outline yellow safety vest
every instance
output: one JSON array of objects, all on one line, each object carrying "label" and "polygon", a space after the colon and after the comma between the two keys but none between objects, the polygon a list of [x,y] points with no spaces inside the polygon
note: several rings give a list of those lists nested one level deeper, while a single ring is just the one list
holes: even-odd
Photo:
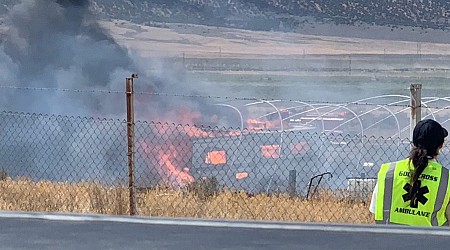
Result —
[{"label": "yellow safety vest", "polygon": [[450,199],[450,193],[449,170],[442,167],[442,165],[434,161],[429,161],[428,165],[419,178],[420,186],[412,207],[410,206],[411,198],[409,191],[411,183],[411,178],[414,168],[409,159],[405,159],[397,162],[383,164],[378,174],[378,189],[376,198],[375,221],[381,224],[399,224],[415,226],[441,226],[447,223],[445,212]]}]

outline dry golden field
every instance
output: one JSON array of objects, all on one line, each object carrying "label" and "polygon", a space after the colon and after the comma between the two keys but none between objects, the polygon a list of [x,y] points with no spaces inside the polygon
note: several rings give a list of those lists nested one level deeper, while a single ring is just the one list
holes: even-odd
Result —
[{"label": "dry golden field", "polygon": [[[444,56],[450,54],[450,46],[447,42],[449,37],[446,32],[435,30],[427,30],[428,34],[424,35],[417,32],[405,31],[407,36],[387,40],[381,39],[358,38],[355,32],[364,30],[351,26],[347,32],[342,32],[342,36],[310,35],[301,31],[293,33],[266,31],[255,31],[229,28],[177,23],[167,23],[160,27],[145,26],[122,20],[104,21],[99,22],[102,27],[109,32],[116,42],[144,58],[167,57],[177,57],[212,58],[224,57],[231,58],[268,58],[274,57],[289,58],[302,57],[306,55],[328,55],[363,54],[379,55],[390,54],[416,54],[418,46],[417,40],[408,41],[404,38],[408,36],[427,38],[433,36],[442,40],[441,42],[422,42],[420,47],[423,54]],[[390,32],[388,27],[373,27],[371,32],[380,33]],[[329,27],[322,27],[323,31],[318,33],[329,33]],[[346,30],[343,25],[334,28],[342,31]],[[321,29],[317,27],[313,30],[317,31]]]},{"label": "dry golden field", "polygon": [[[351,223],[372,223],[373,217],[368,210],[368,201],[351,201],[336,197],[336,195],[325,192],[319,193],[314,199],[308,200],[295,197],[260,195],[250,196],[245,193],[240,192],[222,191],[218,193],[205,195],[198,191],[180,191],[160,188],[149,190],[139,191],[137,198],[139,216],[185,217],[227,219],[267,220],[286,221],[326,222]],[[93,213],[116,215],[126,215],[128,211],[128,191],[126,187],[108,187],[91,183],[54,183],[46,181],[35,182],[25,179],[12,180],[6,179],[0,181],[0,210],[17,211]]]}]

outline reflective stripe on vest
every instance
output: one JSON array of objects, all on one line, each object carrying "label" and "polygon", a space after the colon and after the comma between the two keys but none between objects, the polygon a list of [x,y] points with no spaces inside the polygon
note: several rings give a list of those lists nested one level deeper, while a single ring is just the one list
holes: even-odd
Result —
[{"label": "reflective stripe on vest", "polygon": [[[378,224],[401,224],[421,226],[440,226],[447,223],[447,219],[445,215],[445,211],[450,198],[449,170],[443,168],[439,163],[430,161],[419,179],[422,183],[422,202],[418,203],[418,208],[410,208],[410,200],[405,200],[403,196],[408,194],[406,190],[413,171],[409,165],[409,158],[398,162],[383,164],[380,169],[378,176],[378,190],[376,200],[375,219]],[[426,204],[428,202],[432,203]]]},{"label": "reflective stripe on vest", "polygon": [[375,218],[377,224],[389,224],[390,211],[392,199],[392,192],[387,192],[384,190],[392,190],[393,180],[393,174],[395,170],[396,162],[393,163],[383,164],[380,169],[378,176],[378,188],[376,201]]}]

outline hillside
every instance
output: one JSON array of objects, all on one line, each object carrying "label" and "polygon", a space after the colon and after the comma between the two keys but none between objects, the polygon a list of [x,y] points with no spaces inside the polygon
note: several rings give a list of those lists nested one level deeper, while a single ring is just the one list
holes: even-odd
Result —
[{"label": "hillside", "polygon": [[407,26],[424,28],[443,29],[448,28],[448,19],[450,15],[450,2],[438,0],[311,0],[307,1],[283,0],[187,0],[162,1],[160,0],[148,1],[117,0],[113,1],[103,0],[96,0],[93,5],[95,10],[107,17],[123,19],[139,23],[148,23],[152,21],[169,22],[184,22],[218,26],[245,28],[259,30],[293,30],[307,22],[303,17],[313,17],[315,21],[339,24],[359,24],[364,23],[368,24],[396,26]]},{"label": "hillside", "polygon": [[[450,2],[439,0],[173,0],[170,1],[159,0],[91,0],[91,10],[100,16],[106,18],[127,20],[132,22],[151,25],[155,22],[174,22],[243,28],[255,30],[274,30],[291,31],[311,22],[324,22],[328,23],[358,25],[363,24],[386,25],[395,29],[401,26],[438,29],[448,29],[449,25],[448,20],[450,16]],[[0,14],[5,12],[20,0],[3,0],[0,6]]]}]

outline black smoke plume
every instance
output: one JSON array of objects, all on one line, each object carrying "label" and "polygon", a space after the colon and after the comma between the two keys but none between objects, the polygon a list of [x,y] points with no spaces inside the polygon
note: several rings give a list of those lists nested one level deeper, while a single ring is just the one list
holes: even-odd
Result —
[{"label": "black smoke plume", "polygon": [[[37,88],[51,88],[77,90],[106,90],[125,91],[125,78],[136,72],[141,76],[136,87],[137,90],[152,92],[196,94],[195,83],[187,83],[182,69],[178,69],[169,63],[161,61],[157,62],[131,57],[130,52],[119,45],[99,24],[94,15],[90,11],[89,0],[27,0],[16,5],[6,14],[6,23],[9,28],[0,46],[0,85]],[[74,94],[69,91],[64,93],[58,92],[13,90],[9,89],[0,94],[0,109],[26,112],[90,116],[98,116],[123,115],[125,111],[124,95],[100,94]],[[152,120],[158,117],[167,117],[174,108],[190,106],[194,109],[201,109],[203,114],[209,113],[207,101],[203,99],[178,99],[156,96],[142,96],[136,98],[137,103],[136,112],[146,114],[143,119]],[[170,122],[177,123],[177,117],[171,117]],[[152,71],[148,68],[158,68]],[[177,116],[175,111],[173,116]]]},{"label": "black smoke plume", "polygon": [[[0,71],[3,75],[3,85],[8,85],[44,88],[81,89],[109,89],[113,88],[115,77],[120,71],[124,77],[133,71],[134,66],[126,50],[119,46],[95,21],[89,11],[89,1],[49,0],[22,1],[7,12],[6,23],[9,29],[0,47],[0,59],[4,62],[0,64]],[[40,112],[47,110],[52,113],[55,102],[62,102],[53,95],[48,96],[44,93],[25,93],[17,91],[2,97],[4,108],[32,112],[37,111],[30,108],[42,105]],[[107,109],[100,98],[78,96],[71,106],[81,105],[80,110],[85,109],[96,112],[104,108]]]}]

